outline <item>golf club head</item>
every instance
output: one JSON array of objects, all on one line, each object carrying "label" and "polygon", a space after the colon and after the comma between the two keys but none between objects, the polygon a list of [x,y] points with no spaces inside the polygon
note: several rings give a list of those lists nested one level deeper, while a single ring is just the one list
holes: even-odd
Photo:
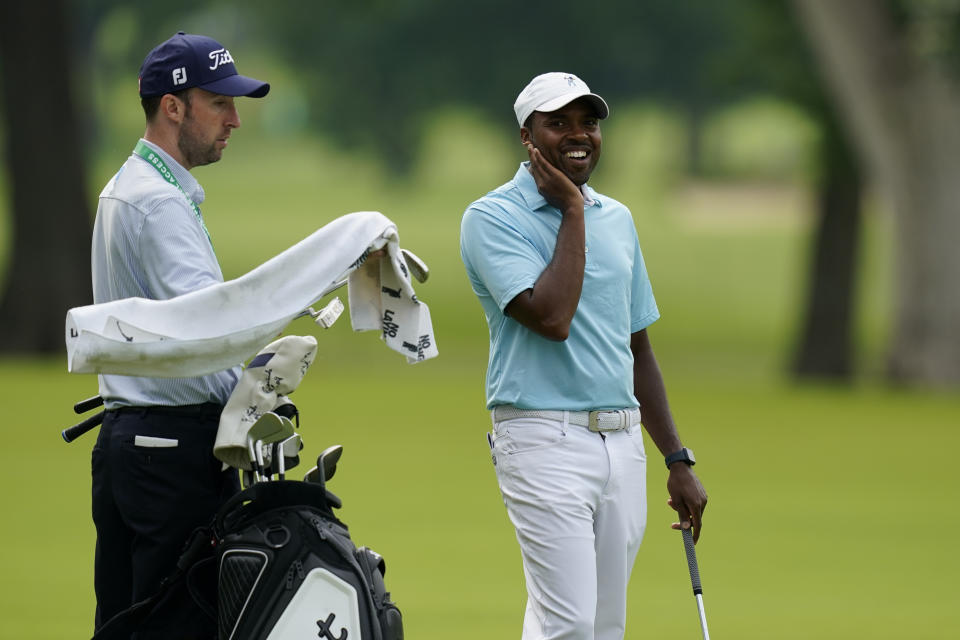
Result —
[{"label": "golf club head", "polygon": [[303,481],[321,485],[319,486],[324,490],[325,494],[329,494],[329,492],[326,488],[326,483],[322,471],[319,467],[315,466],[308,471]]},{"label": "golf club head", "polygon": [[317,467],[322,470],[323,474],[324,482],[329,481],[334,475],[336,471],[336,466],[342,454],[343,448],[341,445],[332,445],[322,452],[318,457]]},{"label": "golf club head", "polygon": [[331,508],[342,508],[342,503],[341,499],[330,491],[325,486],[325,482],[322,471],[316,466],[311,468],[304,477],[304,481],[319,484],[323,488],[326,499]]},{"label": "golf club head", "polygon": [[[282,441],[295,434],[295,426],[289,416],[281,414],[277,414],[280,416],[282,427],[285,437],[279,439]],[[293,406],[291,405],[284,405],[287,406]]]},{"label": "golf club head", "polygon": [[412,276],[419,282],[426,282],[429,276],[429,269],[425,263],[420,258],[410,251],[406,249],[401,249],[401,253],[408,268]]},{"label": "golf club head", "polygon": [[[282,434],[285,428],[282,417],[273,412],[264,412],[248,430],[247,436],[255,441],[273,442],[278,435]],[[288,436],[283,436],[278,439],[282,439]]]},{"label": "golf club head", "polygon": [[298,457],[299,452],[303,449],[302,438],[299,434],[294,434],[280,443],[282,453],[285,458],[291,458]]},{"label": "golf club head", "polygon": [[309,470],[305,476],[303,481],[316,483],[325,486],[326,482],[332,478],[336,470],[336,465],[342,453],[342,445],[333,445],[322,452],[317,459],[317,465]]},{"label": "golf club head", "polygon": [[314,466],[305,474],[304,478],[304,482],[317,483],[322,483],[322,476],[318,469],[318,467]]},{"label": "golf club head", "polygon": [[258,462],[263,475],[267,479],[276,472],[276,456],[273,445],[287,439],[295,434],[294,425],[289,419],[272,412],[266,412],[251,427],[248,434],[257,438],[260,445],[258,453],[259,457]]}]

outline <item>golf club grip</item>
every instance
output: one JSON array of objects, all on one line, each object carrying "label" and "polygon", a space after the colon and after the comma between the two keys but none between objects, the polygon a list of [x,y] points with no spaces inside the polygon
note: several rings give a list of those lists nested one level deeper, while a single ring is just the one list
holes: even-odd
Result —
[{"label": "golf club grip", "polygon": [[73,407],[76,414],[81,414],[100,406],[103,405],[103,400],[101,396],[98,395],[78,402]]},{"label": "golf club grip", "polygon": [[61,434],[65,442],[69,443],[101,424],[104,418],[104,412],[101,411],[79,423],[63,430]]},{"label": "golf club grip", "polygon": [[695,550],[691,529],[682,529],[682,533],[687,560],[693,591],[695,595],[702,594],[702,590]]}]

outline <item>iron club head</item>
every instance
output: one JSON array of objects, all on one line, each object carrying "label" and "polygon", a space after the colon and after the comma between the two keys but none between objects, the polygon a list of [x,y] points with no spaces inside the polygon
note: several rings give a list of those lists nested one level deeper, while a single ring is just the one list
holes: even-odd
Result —
[{"label": "iron club head", "polygon": [[412,276],[419,282],[426,282],[429,276],[429,269],[425,263],[417,256],[412,252],[406,249],[401,249],[402,256]]}]

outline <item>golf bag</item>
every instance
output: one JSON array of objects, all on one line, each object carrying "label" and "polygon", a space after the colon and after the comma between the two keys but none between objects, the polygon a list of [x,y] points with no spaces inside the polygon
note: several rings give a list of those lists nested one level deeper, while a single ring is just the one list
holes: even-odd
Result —
[{"label": "golf bag", "polygon": [[383,577],[385,566],[382,557],[366,547],[355,548],[346,526],[334,516],[332,508],[341,506],[339,499],[319,484],[291,481],[257,482],[226,503],[215,518],[214,531],[217,540],[218,584],[217,592],[219,640],[291,640],[320,638],[330,640],[403,640],[401,615],[385,588]]},{"label": "golf bag", "polygon": [[332,512],[342,502],[321,483],[294,481],[258,482],[233,497],[219,510],[210,528],[198,529],[187,544],[174,574],[165,579],[158,593],[115,616],[97,632],[92,640],[127,640],[150,615],[160,615],[171,607],[193,607],[198,614],[216,618],[220,640],[403,640],[402,616],[384,586],[385,563],[380,555],[365,547],[355,548],[346,527]]}]

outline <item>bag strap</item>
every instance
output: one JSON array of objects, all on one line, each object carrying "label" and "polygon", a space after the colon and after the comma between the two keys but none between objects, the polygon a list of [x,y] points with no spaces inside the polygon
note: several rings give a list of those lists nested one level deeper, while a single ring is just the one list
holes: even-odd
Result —
[{"label": "bag strap", "polygon": [[[154,608],[173,590],[180,587],[187,580],[187,589],[191,588],[188,579],[192,569],[211,555],[213,535],[209,528],[198,528],[193,531],[177,563],[175,571],[161,582],[158,591],[151,596],[134,604],[113,616],[95,632],[92,640],[128,640]],[[210,613],[209,608],[198,602],[198,606],[206,613]],[[194,596],[192,588],[189,593]]]}]

